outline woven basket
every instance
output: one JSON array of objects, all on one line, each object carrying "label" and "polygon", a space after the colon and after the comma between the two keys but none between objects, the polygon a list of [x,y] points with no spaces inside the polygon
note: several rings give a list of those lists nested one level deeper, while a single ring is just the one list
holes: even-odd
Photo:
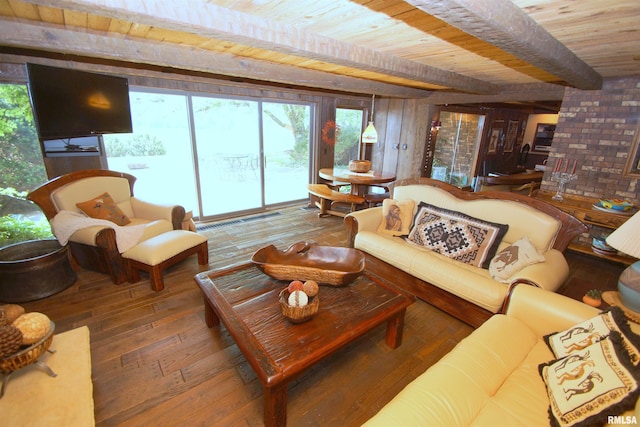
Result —
[{"label": "woven basket", "polygon": [[279,295],[279,300],[283,316],[290,320],[293,323],[302,323],[311,319],[317,312],[319,308],[319,300],[318,295],[309,298],[309,303],[302,307],[293,307],[288,304],[289,292],[287,288],[284,288]]},{"label": "woven basket", "polygon": [[371,161],[363,160],[350,160],[349,163],[349,170],[352,172],[360,173],[364,173],[368,172],[371,168]]},{"label": "woven basket", "polygon": [[53,339],[55,327],[54,322],[51,322],[50,329],[46,336],[34,344],[8,357],[0,359],[0,372],[5,373],[10,373],[36,362],[50,346]]}]

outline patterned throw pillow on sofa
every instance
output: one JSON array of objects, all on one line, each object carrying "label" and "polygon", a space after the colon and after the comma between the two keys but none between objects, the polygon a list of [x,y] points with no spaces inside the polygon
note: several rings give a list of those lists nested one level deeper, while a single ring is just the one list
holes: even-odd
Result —
[{"label": "patterned throw pillow on sofa", "polygon": [[631,360],[634,365],[640,365],[640,336],[632,331],[626,318],[624,313],[620,307],[613,306],[603,311],[599,314],[591,318],[571,327],[566,330],[550,334],[543,337],[545,341],[554,355],[559,358],[571,355],[573,352],[582,350],[595,342],[605,338],[613,331],[620,333],[623,340],[623,345],[629,354]]},{"label": "patterned throw pillow on sofa", "polygon": [[88,216],[92,218],[108,220],[113,222],[118,225],[123,226],[131,222],[124,212],[118,207],[111,195],[107,191],[101,195],[84,202],[77,203],[76,206],[84,212]]},{"label": "patterned throw pillow on sofa", "polygon": [[620,333],[613,330],[607,337],[573,353],[569,356],[539,365],[539,372],[545,384],[550,403],[549,410],[549,419],[552,426],[589,426],[605,424],[610,416],[617,416],[633,408],[640,393],[639,384],[640,370],[634,367],[623,345]]},{"label": "patterned throw pillow on sofa", "polygon": [[545,257],[538,253],[536,249],[530,241],[527,236],[524,236],[495,255],[490,262],[489,271],[492,277],[496,280],[505,283],[511,283],[513,275],[527,266],[545,261]]},{"label": "patterned throw pillow on sofa", "polygon": [[456,260],[478,267],[487,268],[508,228],[508,225],[489,222],[458,212],[445,209],[421,202],[414,218],[413,226],[406,240],[413,244],[419,245]]}]

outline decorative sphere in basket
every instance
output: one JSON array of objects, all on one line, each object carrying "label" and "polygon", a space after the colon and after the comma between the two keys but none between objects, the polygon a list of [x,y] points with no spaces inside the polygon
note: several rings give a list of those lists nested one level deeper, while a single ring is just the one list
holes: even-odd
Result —
[{"label": "decorative sphere in basket", "polygon": [[312,296],[307,296],[302,290],[293,291],[294,294],[299,293],[300,298],[304,295],[303,303],[305,304],[295,305],[295,301],[298,294],[292,295],[288,288],[284,288],[279,295],[279,300],[283,316],[290,320],[293,323],[302,323],[311,319],[317,312],[319,308],[319,299],[318,295]]}]

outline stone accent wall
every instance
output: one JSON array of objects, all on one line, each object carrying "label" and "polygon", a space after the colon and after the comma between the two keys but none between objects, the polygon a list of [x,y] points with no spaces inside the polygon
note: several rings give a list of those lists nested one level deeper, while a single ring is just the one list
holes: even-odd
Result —
[{"label": "stone accent wall", "polygon": [[602,90],[588,91],[567,88],[563,101],[542,187],[543,189],[555,191],[558,183],[551,181],[551,172],[556,162],[564,159],[577,160],[577,179],[566,185],[566,193],[599,198],[624,198],[640,205],[640,191],[637,177],[624,176],[624,170],[640,125],[640,76],[633,78],[605,79]]}]

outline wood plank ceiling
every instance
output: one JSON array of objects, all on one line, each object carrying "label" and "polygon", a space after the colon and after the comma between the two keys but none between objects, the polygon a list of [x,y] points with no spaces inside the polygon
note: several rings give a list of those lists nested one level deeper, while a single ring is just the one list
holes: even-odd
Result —
[{"label": "wood plank ceiling", "polygon": [[603,78],[640,75],[640,2],[636,0],[256,0],[0,0],[1,47],[13,51],[26,49],[128,62],[172,69],[187,70],[295,86],[392,97],[429,98],[435,104],[449,103],[560,100],[566,86],[589,90],[601,88]]}]

